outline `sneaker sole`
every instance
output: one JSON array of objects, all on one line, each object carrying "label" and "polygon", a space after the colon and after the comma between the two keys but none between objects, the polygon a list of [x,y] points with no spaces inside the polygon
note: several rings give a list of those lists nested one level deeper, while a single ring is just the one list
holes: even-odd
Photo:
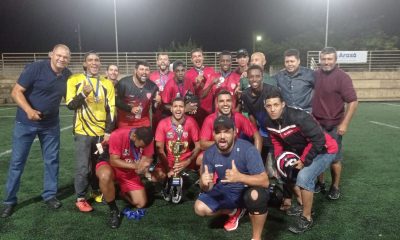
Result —
[{"label": "sneaker sole", "polygon": [[234,228],[232,228],[228,229],[224,227],[225,230],[229,232],[229,231],[233,231],[237,229],[239,224],[240,219],[245,215],[246,210],[244,209],[243,208],[240,214],[239,213],[238,219]]},{"label": "sneaker sole", "polygon": [[332,200],[336,200],[340,198],[340,193],[337,197],[333,197],[330,195],[328,195],[328,199]]},{"label": "sneaker sole", "polygon": [[290,227],[288,229],[289,231],[295,234],[303,233],[311,229],[312,226],[310,226],[310,227],[303,230],[299,231],[297,229]]}]

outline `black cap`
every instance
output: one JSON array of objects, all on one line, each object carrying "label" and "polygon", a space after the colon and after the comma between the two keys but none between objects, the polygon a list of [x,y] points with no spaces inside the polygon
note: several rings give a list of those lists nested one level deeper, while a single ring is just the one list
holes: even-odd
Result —
[{"label": "black cap", "polygon": [[214,122],[214,131],[216,131],[220,129],[234,129],[234,123],[232,119],[232,118],[229,117],[224,115],[220,115],[222,116],[217,117],[215,121]]},{"label": "black cap", "polygon": [[180,60],[177,60],[173,62],[173,71],[175,71],[178,66],[181,65],[184,67],[185,67],[185,66],[184,62]]},{"label": "black cap", "polygon": [[237,58],[241,57],[245,56],[243,57],[248,57],[249,55],[247,50],[245,49],[239,49],[237,52],[236,56]]}]

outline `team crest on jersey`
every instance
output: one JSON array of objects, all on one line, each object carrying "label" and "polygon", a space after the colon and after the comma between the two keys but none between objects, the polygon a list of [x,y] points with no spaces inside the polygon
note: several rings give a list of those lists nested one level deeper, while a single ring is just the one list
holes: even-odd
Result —
[{"label": "team crest on jersey", "polygon": [[160,84],[160,79],[156,79],[158,80],[155,80],[155,82],[157,85]]},{"label": "team crest on jersey", "polygon": [[122,155],[126,157],[127,156],[129,156],[129,150],[128,149],[124,149]]},{"label": "team crest on jersey", "polygon": [[172,132],[167,132],[167,138],[169,139],[173,139],[174,137],[174,133]]},{"label": "team crest on jersey", "polygon": [[235,83],[231,83],[231,87],[233,91],[236,87],[236,84]]},{"label": "team crest on jersey", "polygon": [[146,96],[149,100],[151,97],[151,93],[146,93]]},{"label": "team crest on jersey", "polygon": [[183,132],[183,135],[182,136],[186,138],[188,137],[188,132]]}]

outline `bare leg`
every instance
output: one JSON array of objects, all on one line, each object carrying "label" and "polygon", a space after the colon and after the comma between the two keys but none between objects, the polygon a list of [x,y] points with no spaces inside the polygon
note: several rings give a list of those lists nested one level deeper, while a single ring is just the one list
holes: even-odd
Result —
[{"label": "bare leg", "polygon": [[96,174],[99,179],[99,183],[100,189],[106,202],[110,202],[114,200],[115,200],[115,196],[114,177],[114,173],[111,166],[107,165],[102,165],[96,170]]},{"label": "bare leg", "polygon": [[331,165],[332,184],[334,186],[338,189],[339,187],[340,180],[342,168],[342,165],[340,161],[339,162],[333,163]]},{"label": "bare leg", "polygon": [[249,214],[250,219],[252,224],[252,239],[257,240],[261,240],[262,233],[267,217],[267,213],[260,215],[255,215]]}]

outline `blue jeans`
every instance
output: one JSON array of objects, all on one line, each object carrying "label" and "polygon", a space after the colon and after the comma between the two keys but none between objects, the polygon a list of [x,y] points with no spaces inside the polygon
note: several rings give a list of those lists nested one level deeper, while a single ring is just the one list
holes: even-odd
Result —
[{"label": "blue jeans", "polygon": [[60,137],[60,128],[58,123],[56,126],[43,128],[41,127],[35,127],[23,124],[20,122],[15,122],[13,137],[12,153],[7,182],[6,185],[6,192],[4,204],[17,204],[17,195],[20,185],[20,179],[24,169],[29,153],[32,144],[36,136],[38,136],[41,146],[42,154],[44,162],[44,183],[42,197],[45,201],[56,196],[58,185],[59,161]]},{"label": "blue jeans", "polygon": [[326,170],[331,164],[335,158],[336,154],[319,154],[314,158],[312,163],[308,166],[300,170],[297,176],[296,185],[304,189],[309,191],[314,192],[315,186],[315,182],[318,176]]}]

